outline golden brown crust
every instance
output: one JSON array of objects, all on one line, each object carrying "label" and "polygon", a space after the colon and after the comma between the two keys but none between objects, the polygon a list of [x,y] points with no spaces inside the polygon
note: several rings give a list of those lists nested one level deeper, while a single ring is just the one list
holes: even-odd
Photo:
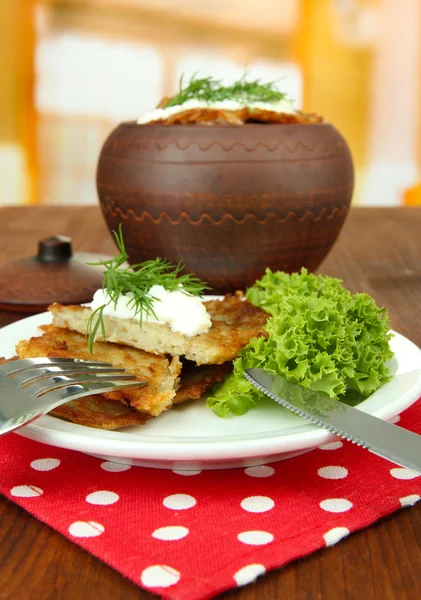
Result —
[{"label": "golden brown crust", "polygon": [[16,348],[17,355],[21,358],[46,357],[56,358],[60,357],[88,359],[110,362],[116,367],[123,367],[130,373],[134,373],[140,381],[147,381],[148,386],[136,389],[120,390],[103,395],[109,400],[119,400],[141,412],[145,412],[153,416],[157,416],[163,411],[171,407],[179,374],[181,370],[181,364],[178,357],[169,358],[153,355],[136,349],[121,345],[97,342],[92,355],[89,353],[85,336],[72,331],[48,325],[41,327],[44,335],[19,342]]},{"label": "golden brown crust", "polygon": [[[142,413],[134,410],[119,402],[108,400],[101,395],[93,395],[71,401],[55,409],[49,413],[59,418],[78,424],[91,427],[108,430],[118,429],[140,424],[144,424],[151,416],[146,413]],[[18,360],[18,356],[8,359],[0,357],[0,364]]]},{"label": "golden brown crust", "polygon": [[102,396],[98,395],[94,395],[71,401],[55,409],[50,413],[57,417],[80,425],[107,430],[113,430],[143,424],[151,417],[149,414],[136,411],[119,402],[108,400]]},{"label": "golden brown crust", "polygon": [[198,400],[216,383],[220,382],[232,371],[233,365],[230,361],[221,365],[206,365],[198,367],[194,366],[187,370],[184,365],[183,367],[180,379],[180,385],[173,400],[173,404],[180,404],[190,400]]},{"label": "golden brown crust", "polygon": [[[211,317],[212,326],[208,332],[188,338],[179,333],[172,332],[167,325],[144,322],[141,329],[138,322],[104,315],[106,339],[111,342],[141,349],[151,353],[183,356],[199,365],[206,364],[221,364],[235,359],[243,347],[254,337],[265,335],[264,327],[269,316],[266,312],[244,300],[242,292],[237,292],[234,296],[227,294],[224,299],[203,302]],[[91,309],[77,305],[65,306],[54,304],[48,308],[52,312],[54,325],[74,330],[83,334],[86,330],[88,320],[91,314]],[[102,340],[101,334],[99,330],[97,339]]]},{"label": "golden brown crust", "polygon": [[[240,126],[252,122],[272,124],[305,124],[322,122],[323,118],[317,114],[298,111],[292,114],[259,109],[250,109],[246,107],[238,110],[224,110],[208,108],[195,108],[182,111],[176,114],[170,115],[163,119],[159,119],[149,122],[151,123],[173,125],[193,124],[210,125],[233,125]],[[165,107],[164,100],[159,105],[160,108]]]},{"label": "golden brown crust", "polygon": [[[107,430],[113,430],[143,424],[153,417],[145,411],[134,410],[131,406],[127,406],[127,400],[124,396],[120,397],[116,394],[94,395],[70,401],[48,413],[54,416],[80,425]],[[183,366],[178,390],[172,401],[173,405],[180,404],[190,400],[198,400],[216,383],[222,381],[232,370],[232,363],[226,363],[222,365],[211,365],[198,367],[192,364]],[[41,345],[46,343],[46,333],[54,333],[52,326],[45,326],[44,340]],[[0,364],[20,359],[16,356],[10,359],[0,358]],[[60,351],[64,350],[62,344],[58,342],[61,346]]]},{"label": "golden brown crust", "polygon": [[205,302],[206,308],[211,317],[212,326],[209,332],[198,337],[197,344],[202,337],[201,344],[216,349],[213,362],[218,365],[231,360],[237,357],[242,348],[247,345],[252,338],[267,335],[264,327],[270,315],[244,299],[242,292],[237,292],[234,296],[227,294],[223,300],[214,300]]}]

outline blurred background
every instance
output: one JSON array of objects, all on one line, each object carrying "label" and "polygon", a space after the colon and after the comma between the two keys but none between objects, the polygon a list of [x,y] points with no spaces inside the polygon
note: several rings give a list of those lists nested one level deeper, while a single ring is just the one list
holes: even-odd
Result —
[{"label": "blurred background", "polygon": [[0,44],[2,60],[0,75],[0,197],[2,204],[95,204],[97,200],[95,185],[96,161],[103,141],[118,122],[137,118],[157,104],[162,96],[175,94],[181,73],[211,75],[228,80],[240,77],[246,69],[251,76],[269,80],[279,79],[279,87],[293,97],[298,107],[321,114],[343,133],[351,146],[356,168],[355,204],[374,205],[421,204],[421,0],[186,0],[6,0],[0,0]]}]

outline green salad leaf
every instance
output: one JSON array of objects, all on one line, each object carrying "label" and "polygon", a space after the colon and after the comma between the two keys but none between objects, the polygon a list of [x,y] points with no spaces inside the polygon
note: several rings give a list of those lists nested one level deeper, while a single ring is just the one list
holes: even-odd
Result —
[{"label": "green salad leaf", "polygon": [[234,362],[234,372],[214,389],[207,402],[208,407],[221,417],[243,414],[261,401],[264,396],[249,384],[243,375],[246,368],[262,368],[334,399],[354,404],[366,398],[392,377],[386,364],[393,356],[389,343],[391,336],[387,311],[383,308],[379,308],[369,295],[361,293],[352,295],[342,284],[340,280],[326,276],[310,274],[305,268],[299,273],[272,272],[268,269],[264,277],[245,293],[249,301],[272,315],[266,324],[267,337],[253,338]]}]

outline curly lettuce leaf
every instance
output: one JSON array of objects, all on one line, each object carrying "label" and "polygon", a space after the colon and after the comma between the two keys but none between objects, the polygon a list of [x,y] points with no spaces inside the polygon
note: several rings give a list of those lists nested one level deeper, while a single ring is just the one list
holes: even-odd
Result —
[{"label": "curly lettuce leaf", "polygon": [[283,376],[287,379],[325,395],[332,399],[346,401],[355,404],[369,396],[391,378],[387,363],[391,358],[389,322],[386,310],[377,306],[368,294],[352,294],[343,287],[340,280],[325,276],[310,274],[304,269],[299,273],[289,274],[267,270],[265,276],[246,292],[247,299],[272,315],[266,326],[268,337],[255,338],[244,348],[234,363],[233,373],[214,389],[207,402],[208,407],[221,417],[243,414],[259,403],[263,396],[244,379],[244,371],[248,368],[261,368]]}]

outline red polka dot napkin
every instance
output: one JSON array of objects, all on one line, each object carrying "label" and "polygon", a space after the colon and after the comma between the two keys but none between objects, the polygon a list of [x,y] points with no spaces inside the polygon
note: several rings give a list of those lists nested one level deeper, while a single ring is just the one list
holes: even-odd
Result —
[{"label": "red polka dot napkin", "polygon": [[[338,441],[298,457],[269,465],[233,470],[183,472],[146,469],[107,462],[76,452],[48,446],[11,434],[0,439],[0,491],[11,500],[142,587],[171,600],[196,600],[210,598],[227,589],[249,583],[258,576],[323,547],[334,544],[352,532],[365,527],[398,509],[416,503],[421,496],[421,476],[414,472],[394,465],[352,444]],[[421,434],[421,400],[403,414],[399,425]]]}]

